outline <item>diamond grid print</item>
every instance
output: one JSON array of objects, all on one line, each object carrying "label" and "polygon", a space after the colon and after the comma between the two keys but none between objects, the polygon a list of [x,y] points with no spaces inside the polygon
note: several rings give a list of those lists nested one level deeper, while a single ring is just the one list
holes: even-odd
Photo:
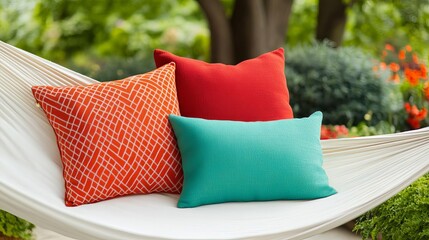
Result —
[{"label": "diamond grid print", "polygon": [[63,164],[63,174],[66,185],[65,202],[67,206],[75,206],[99,201],[119,196],[130,194],[162,192],[177,193],[181,192],[183,177],[179,153],[172,129],[168,121],[168,114],[180,114],[178,105],[174,75],[175,67],[174,63],[170,63],[149,73],[138,75],[121,80],[84,86],[59,87],[43,86],[32,87],[34,97],[44,111],[55,132]]}]

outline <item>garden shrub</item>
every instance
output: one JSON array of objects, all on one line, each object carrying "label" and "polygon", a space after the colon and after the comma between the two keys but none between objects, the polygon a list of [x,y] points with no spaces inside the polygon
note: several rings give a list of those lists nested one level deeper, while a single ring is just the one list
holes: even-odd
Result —
[{"label": "garden shrub", "polygon": [[377,239],[377,235],[381,234],[384,240],[394,240],[398,239],[405,240],[425,240],[429,239],[429,174],[427,174],[386,202],[361,216],[358,220],[354,230],[362,234],[363,239]]},{"label": "garden shrub", "polygon": [[32,239],[32,231],[35,226],[33,224],[26,221],[7,212],[2,210],[0,210],[0,237],[2,233],[5,237],[11,237],[24,240],[28,240]]},{"label": "garden shrub", "polygon": [[296,117],[304,117],[309,115],[313,112],[319,110],[324,113],[324,124],[346,124],[349,126],[355,125],[364,120],[366,114],[371,113],[371,122],[375,123],[381,120],[385,120],[390,112],[395,108],[396,101],[388,93],[389,84],[373,71],[374,61],[371,57],[358,49],[349,47],[333,49],[328,43],[314,43],[313,45],[301,46],[288,50],[286,54],[286,73],[290,95],[290,100]]},{"label": "garden shrub", "polygon": [[372,136],[376,135],[389,134],[393,133],[398,132],[396,125],[394,125],[387,121],[381,121],[374,125],[370,125],[365,121],[361,121],[358,125],[351,127],[349,131],[349,136],[351,137],[366,136]]}]

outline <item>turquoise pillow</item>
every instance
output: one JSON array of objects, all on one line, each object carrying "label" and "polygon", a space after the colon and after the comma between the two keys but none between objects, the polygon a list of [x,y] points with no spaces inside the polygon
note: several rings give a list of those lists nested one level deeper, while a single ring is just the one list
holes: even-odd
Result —
[{"label": "turquoise pillow", "polygon": [[184,174],[184,186],[178,204],[178,208],[186,208],[215,203],[243,201],[294,200],[302,200],[326,197],[336,193],[334,189],[328,185],[328,178],[322,166],[323,161],[320,140],[320,132],[322,117],[322,112],[316,112],[307,118],[282,120],[262,122],[248,122],[209,120],[168,115],[176,136],[181,154]]}]

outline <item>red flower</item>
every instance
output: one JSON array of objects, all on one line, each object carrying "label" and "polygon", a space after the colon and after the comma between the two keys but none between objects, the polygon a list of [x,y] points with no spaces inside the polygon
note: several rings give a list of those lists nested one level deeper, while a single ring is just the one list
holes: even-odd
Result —
[{"label": "red flower", "polygon": [[427,111],[424,107],[420,110],[418,109],[416,105],[412,105],[408,102],[404,104],[404,107],[406,111],[408,114],[407,122],[412,129],[417,129],[421,127],[420,122],[425,119],[427,115]]},{"label": "red flower", "polygon": [[322,125],[321,128],[321,138],[322,140],[327,139],[334,139],[340,137],[347,137],[349,133],[348,129],[343,125],[339,125],[331,126]]},{"label": "red flower", "polygon": [[321,128],[321,138],[322,140],[327,139],[336,138],[331,134],[333,134],[330,130],[326,125],[322,125]]},{"label": "red flower", "polygon": [[419,129],[421,127],[420,123],[421,122],[417,120],[412,118],[408,118],[407,121],[408,125],[412,128],[410,129]]},{"label": "red flower", "polygon": [[343,125],[336,125],[335,127],[334,125],[334,129],[338,134],[340,136],[347,136],[349,133],[348,128]]},{"label": "red flower", "polygon": [[411,106],[409,102],[406,102],[404,105],[404,107],[407,113],[411,110]]},{"label": "red flower", "polygon": [[411,86],[416,86],[419,82],[420,76],[421,74],[419,70],[415,70],[408,68],[406,68],[404,72],[404,73],[406,77]]}]

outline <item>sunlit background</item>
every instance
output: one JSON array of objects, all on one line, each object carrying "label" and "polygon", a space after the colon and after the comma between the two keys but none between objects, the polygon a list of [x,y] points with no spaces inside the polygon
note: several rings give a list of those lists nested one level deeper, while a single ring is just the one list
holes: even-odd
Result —
[{"label": "sunlit background", "polygon": [[[72,0],[0,0],[0,39],[6,42],[101,80],[115,79],[153,68],[152,53],[154,48],[161,48],[185,56],[206,60],[210,60],[210,33],[205,15],[196,0],[134,0],[124,1],[118,0],[94,1]],[[401,1],[395,0],[379,0],[357,1],[349,0],[346,9],[345,29],[336,35],[342,35],[341,46],[352,46],[368,53],[376,59],[380,59],[386,42],[399,49],[408,45],[426,62],[429,56],[429,6],[426,0]],[[318,0],[301,0],[293,2],[286,34],[284,40],[284,46],[289,49],[302,45],[312,44],[316,36],[318,21]],[[232,15],[234,4],[233,0],[222,1],[227,15]]]}]

